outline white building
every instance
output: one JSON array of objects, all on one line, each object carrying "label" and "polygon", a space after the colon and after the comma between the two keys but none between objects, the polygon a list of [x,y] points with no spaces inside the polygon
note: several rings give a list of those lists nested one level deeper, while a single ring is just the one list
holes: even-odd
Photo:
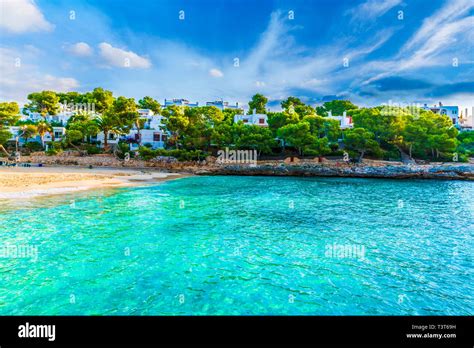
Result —
[{"label": "white building", "polygon": [[135,127],[122,139],[132,141],[134,141],[130,143],[130,150],[138,150],[139,145],[150,144],[153,149],[164,148],[168,137],[169,136],[168,132],[164,131],[164,126],[162,122],[163,117],[160,115],[149,115],[144,117],[143,117],[146,121],[144,125],[144,128],[139,131]]},{"label": "white building", "polygon": [[243,111],[243,108],[237,103],[234,105],[229,105],[229,102],[221,101],[223,100],[217,100],[219,101],[207,102],[206,101],[206,106],[214,106],[222,110],[228,109],[239,110]]},{"label": "white building", "polygon": [[459,122],[460,130],[463,131],[472,131],[474,128],[474,107],[473,105],[471,115],[469,115],[468,110],[466,107],[463,114],[462,110],[459,116]]},{"label": "white building", "polygon": [[267,127],[268,125],[268,121],[267,123],[268,118],[266,114],[257,114],[255,110],[256,109],[254,109],[252,114],[248,115],[241,115],[239,114],[234,116],[234,123],[241,121],[245,124],[255,125],[260,126]]},{"label": "white building", "polygon": [[[109,146],[112,145],[118,144],[120,137],[119,135],[112,132],[109,132],[107,135],[107,142]],[[100,146],[103,147],[104,147],[105,136],[103,132],[101,132],[96,135],[97,136],[92,136],[91,139],[91,141],[100,142]]]},{"label": "white building", "polygon": [[435,105],[432,107],[427,106],[425,103],[422,109],[427,110],[429,110],[435,113],[448,116],[452,121],[454,125],[459,125],[459,110],[458,106],[445,106],[440,102],[439,101],[439,105]]},{"label": "white building", "polygon": [[[9,141],[16,141],[17,136],[20,143],[24,143],[24,139],[20,137],[21,131],[21,126],[12,126],[8,128],[11,134],[11,139],[10,137]],[[66,130],[64,127],[53,127],[54,142],[55,141],[61,141],[64,137]],[[53,140],[53,135],[48,132],[46,132],[43,138],[44,142],[49,142]],[[35,137],[28,140],[28,142],[37,141],[37,142],[41,142],[41,138],[38,134]]]},{"label": "white building", "polygon": [[45,120],[49,123],[53,122],[55,123],[59,123],[65,126],[70,118],[74,115],[74,112],[66,111],[65,111],[55,115],[46,115],[43,117],[40,113],[36,112],[32,112],[28,113],[28,115],[21,114],[20,116],[20,120],[22,121],[26,121],[37,122]]},{"label": "white building", "polygon": [[198,102],[194,103],[195,104],[189,102],[189,100],[180,98],[182,99],[177,98],[179,99],[170,99],[172,100],[165,99],[164,103],[164,107],[175,105],[179,106],[198,107],[199,105],[199,103]]},{"label": "white building", "polygon": [[327,118],[333,119],[338,121],[341,129],[344,129],[353,128],[353,123],[352,118],[351,116],[347,116],[346,111],[344,111],[342,116],[333,116],[331,111],[328,111],[328,115]]}]

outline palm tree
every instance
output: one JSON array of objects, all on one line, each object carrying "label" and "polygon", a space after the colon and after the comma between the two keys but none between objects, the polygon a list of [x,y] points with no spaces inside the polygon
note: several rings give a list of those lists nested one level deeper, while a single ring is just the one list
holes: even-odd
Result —
[{"label": "palm tree", "polygon": [[138,143],[141,147],[141,135],[140,130],[144,128],[145,127],[146,119],[141,118],[137,117],[134,122],[135,126],[137,130],[138,139]]},{"label": "palm tree", "polygon": [[109,133],[113,131],[117,126],[117,121],[115,117],[114,117],[110,114],[106,112],[103,115],[97,116],[96,121],[99,128],[104,134],[104,150],[107,151],[108,149],[108,137]]},{"label": "palm tree", "polygon": [[44,121],[40,121],[37,125],[37,131],[41,138],[41,140],[43,148],[45,147],[44,141],[44,137],[47,132],[49,132],[52,136],[53,140],[54,138],[54,134],[53,129],[50,124]]}]

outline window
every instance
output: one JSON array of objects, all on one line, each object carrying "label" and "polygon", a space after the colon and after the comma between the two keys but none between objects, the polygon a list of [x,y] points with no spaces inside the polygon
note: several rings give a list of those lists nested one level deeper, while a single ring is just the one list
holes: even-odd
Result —
[{"label": "window", "polygon": [[57,139],[62,137],[62,132],[58,131],[55,131],[54,133],[54,137]]},{"label": "window", "polygon": [[154,132],[153,135],[153,141],[158,142],[160,141],[160,133],[156,132]]},{"label": "window", "polygon": [[162,141],[165,142],[167,141],[167,135],[166,134],[162,134]]},{"label": "window", "polygon": [[259,124],[264,124],[265,122],[266,121],[262,118],[259,119]]},{"label": "window", "polygon": [[248,123],[248,119],[243,119],[243,123]]}]

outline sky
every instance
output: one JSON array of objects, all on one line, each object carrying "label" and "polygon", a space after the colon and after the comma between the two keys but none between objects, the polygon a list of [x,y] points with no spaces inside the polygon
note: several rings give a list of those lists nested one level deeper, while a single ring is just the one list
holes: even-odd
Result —
[{"label": "sky", "polygon": [[466,0],[201,0],[0,0],[0,100],[24,103],[29,93],[44,90],[87,92],[98,86],[111,90],[116,94],[139,99],[148,94],[161,102],[166,98],[183,98],[201,103],[221,99],[234,103],[246,104],[253,94],[260,93],[268,97],[270,108],[278,109],[279,102],[289,96],[297,96],[311,105],[334,99],[348,99],[361,106],[371,106],[390,103],[404,105],[418,103],[431,105],[441,101],[445,105],[459,105],[462,109],[474,106],[474,0]]}]

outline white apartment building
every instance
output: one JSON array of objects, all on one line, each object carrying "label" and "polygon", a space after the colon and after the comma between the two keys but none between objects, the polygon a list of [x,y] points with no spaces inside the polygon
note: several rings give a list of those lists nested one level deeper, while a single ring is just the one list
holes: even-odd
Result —
[{"label": "white apartment building", "polygon": [[234,116],[234,123],[241,121],[245,124],[261,126],[266,127],[268,126],[268,116],[265,114],[257,114],[255,110],[256,109],[254,109],[252,114],[248,115],[241,115],[239,114]]},{"label": "white apartment building", "polygon": [[435,113],[448,116],[452,121],[454,125],[459,125],[459,110],[458,106],[444,106],[440,101],[439,104],[434,106],[430,107],[426,104],[422,107],[422,109],[427,110],[429,110]]},{"label": "white apartment building", "polygon": [[327,118],[333,119],[338,121],[341,129],[344,129],[353,128],[353,123],[352,118],[351,116],[347,116],[346,111],[344,111],[342,116],[333,116],[331,111],[328,111],[328,115]]},{"label": "white apartment building", "polygon": [[164,103],[164,107],[175,105],[179,106],[198,107],[199,105],[199,103],[198,102],[194,103],[190,103],[189,100],[181,98],[176,98],[178,99],[169,99],[171,100],[165,99]]},{"label": "white apartment building", "polygon": [[[54,134],[54,141],[61,141],[64,137],[66,130],[64,127],[53,127],[53,135],[48,132],[45,133],[44,138],[43,137],[44,142],[49,142],[53,140],[53,136]],[[20,144],[24,143],[26,141],[20,136],[21,134],[21,126],[12,126],[8,128],[11,134],[11,139],[10,137],[9,141],[16,141],[17,136]],[[37,141],[37,142],[41,142],[41,138],[38,134],[35,137],[28,140],[28,142]]]},{"label": "white apartment building", "polygon": [[219,101],[206,102],[206,106],[214,106],[222,110],[228,109],[239,110],[243,111],[243,107],[239,106],[238,102],[234,105],[230,105],[229,102],[221,101],[223,100],[217,100]]}]

